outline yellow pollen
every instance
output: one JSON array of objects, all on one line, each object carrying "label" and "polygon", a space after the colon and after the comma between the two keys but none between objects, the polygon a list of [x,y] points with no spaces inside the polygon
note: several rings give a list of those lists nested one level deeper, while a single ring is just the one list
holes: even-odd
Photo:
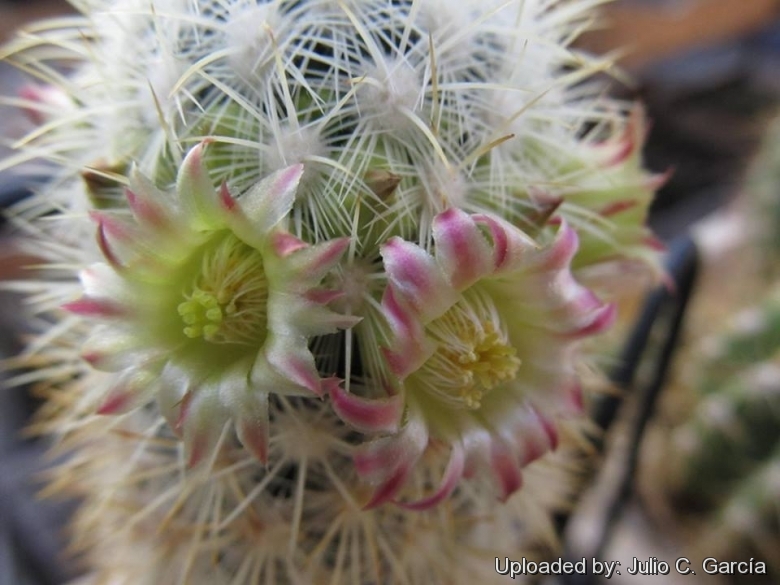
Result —
[{"label": "yellow pollen", "polygon": [[265,338],[267,322],[267,282],[263,268],[262,257],[258,251],[245,244],[232,234],[228,234],[215,245],[208,248],[202,255],[199,272],[188,289],[183,292],[184,301],[178,304],[177,310],[184,325],[183,332],[188,338],[195,339],[202,338],[210,343],[254,345],[261,344]]},{"label": "yellow pollen", "polygon": [[445,394],[450,400],[454,398],[469,409],[478,409],[485,394],[500,384],[515,379],[521,363],[515,348],[510,345],[506,336],[490,317],[480,319],[474,313],[456,305],[429,326],[429,331],[438,343],[438,349],[430,359],[425,368],[432,376],[426,385],[438,394]]}]

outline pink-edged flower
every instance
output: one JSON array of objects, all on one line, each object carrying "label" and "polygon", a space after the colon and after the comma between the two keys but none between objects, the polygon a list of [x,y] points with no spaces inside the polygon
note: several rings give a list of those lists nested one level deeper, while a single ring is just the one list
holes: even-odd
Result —
[{"label": "pink-edged flower", "polygon": [[391,433],[362,447],[355,458],[358,472],[378,486],[368,507],[396,498],[428,445],[450,446],[450,457],[440,486],[424,500],[401,504],[413,508],[424,508],[447,498],[462,477],[486,469],[492,474],[500,499],[506,498],[521,486],[521,468],[557,445],[556,418],[581,411],[581,393],[576,370],[578,340],[604,330],[614,319],[614,306],[600,301],[592,292],[575,281],[569,267],[578,245],[577,234],[564,221],[551,245],[541,248],[518,228],[496,217],[451,209],[433,219],[434,254],[399,238],[393,238],[381,249],[389,282],[381,303],[390,328],[389,345],[383,350],[398,389],[387,400],[374,402],[333,389],[335,407],[343,419],[363,429]]},{"label": "pink-edged flower", "polygon": [[[568,171],[578,178],[563,194],[565,202],[572,204],[574,208],[563,208],[563,214],[574,224],[581,236],[580,248],[573,262],[574,270],[621,259],[639,261],[650,268],[657,276],[662,276],[659,251],[664,247],[646,224],[647,214],[655,193],[669,178],[670,173],[654,175],[647,172],[642,165],[642,146],[645,141],[647,130],[644,110],[638,106],[633,108],[621,132],[603,142],[582,141],[578,144]],[[584,221],[588,226],[580,229]]]},{"label": "pink-edged flower", "polygon": [[131,171],[127,200],[132,217],[125,212],[92,212],[97,225],[97,241],[106,261],[81,271],[84,297],[65,306],[72,312],[103,320],[87,343],[82,356],[97,369],[116,372],[116,382],[99,409],[100,414],[118,413],[143,404],[155,396],[164,414],[184,440],[188,459],[193,465],[212,449],[227,421],[234,421],[240,441],[261,460],[267,459],[269,394],[322,396],[337,380],[320,378],[308,345],[309,338],[352,326],[357,320],[331,311],[326,305],[340,294],[319,285],[339,260],[349,243],[345,237],[311,246],[286,231],[286,223],[303,170],[302,164],[286,168],[268,177],[240,197],[233,197],[225,185],[215,190],[203,160],[205,142],[189,151],[179,171],[174,191],[162,191],[136,170]]}]

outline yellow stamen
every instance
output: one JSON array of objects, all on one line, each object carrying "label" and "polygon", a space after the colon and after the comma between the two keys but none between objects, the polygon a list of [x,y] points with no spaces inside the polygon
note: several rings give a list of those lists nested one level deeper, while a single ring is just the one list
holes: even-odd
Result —
[{"label": "yellow stamen", "polygon": [[260,345],[264,339],[266,332],[268,288],[260,253],[242,242],[230,233],[215,245],[204,252],[201,260],[200,273],[195,279],[190,289],[183,293],[185,300],[178,305],[177,310],[185,326],[182,332],[191,339],[202,338],[211,343],[228,344]]},{"label": "yellow stamen", "polygon": [[423,367],[420,373],[427,381],[426,386],[435,393],[470,409],[479,409],[485,394],[500,384],[515,379],[521,363],[515,348],[509,342],[506,335],[496,323],[497,317],[488,310],[480,310],[478,315],[474,308],[460,302],[428,326],[428,332],[438,343],[438,349]]}]

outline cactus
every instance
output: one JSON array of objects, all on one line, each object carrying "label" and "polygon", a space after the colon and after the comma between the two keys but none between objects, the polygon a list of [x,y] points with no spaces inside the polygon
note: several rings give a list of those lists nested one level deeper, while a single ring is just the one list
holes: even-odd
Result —
[{"label": "cactus", "polygon": [[778,480],[780,432],[780,291],[776,286],[759,306],[741,311],[726,332],[706,340],[705,360],[697,367],[695,411],[675,429],[671,436],[670,455],[672,468],[677,470],[669,487],[676,506],[686,511],[693,525],[706,525],[706,537],[700,541],[700,550],[708,556],[719,555],[724,558],[756,557],[768,563],[776,575],[780,569],[775,551],[780,538],[780,528],[776,521],[780,484]]},{"label": "cactus", "polygon": [[746,189],[749,195],[755,202],[751,207],[751,219],[757,227],[758,239],[757,244],[761,252],[760,258],[767,277],[771,279],[777,277],[776,259],[780,250],[780,232],[777,228],[780,217],[780,207],[777,202],[777,194],[780,187],[780,118],[776,117],[768,123],[764,139],[755,159],[748,172],[746,184]]},{"label": "cactus", "polygon": [[659,179],[641,169],[642,112],[607,98],[592,77],[612,64],[580,53],[571,43],[591,23],[598,0],[478,2],[355,0],[85,1],[75,2],[82,16],[39,24],[6,48],[5,58],[39,79],[16,100],[37,124],[4,167],[42,158],[53,163],[49,184],[15,210],[15,219],[50,265],[38,281],[26,283],[41,331],[24,356],[47,402],[37,427],[71,454],[55,475],[50,492],[73,491],[84,500],[74,521],[73,547],[85,553],[95,578],[120,583],[449,583],[496,577],[492,560],[551,530],[550,512],[564,504],[572,489],[565,458],[554,452],[570,419],[582,413],[582,374],[597,353],[588,340],[611,325],[616,312],[608,291],[627,261],[658,274],[657,247],[643,220]]}]

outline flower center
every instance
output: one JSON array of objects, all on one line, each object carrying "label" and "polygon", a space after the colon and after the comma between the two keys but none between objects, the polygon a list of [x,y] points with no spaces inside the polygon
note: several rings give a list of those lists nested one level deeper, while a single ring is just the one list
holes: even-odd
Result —
[{"label": "flower center", "polygon": [[501,326],[496,312],[485,302],[473,302],[460,301],[427,327],[428,335],[439,344],[435,352],[422,368],[421,374],[426,378],[427,386],[436,394],[473,410],[480,407],[483,396],[499,384],[515,378],[521,363]]},{"label": "flower center", "polygon": [[177,310],[184,324],[183,333],[191,339],[202,338],[210,343],[225,344],[257,345],[262,343],[266,336],[268,287],[261,254],[230,233],[202,255],[199,273],[190,286],[183,294],[185,300],[178,304]]}]

